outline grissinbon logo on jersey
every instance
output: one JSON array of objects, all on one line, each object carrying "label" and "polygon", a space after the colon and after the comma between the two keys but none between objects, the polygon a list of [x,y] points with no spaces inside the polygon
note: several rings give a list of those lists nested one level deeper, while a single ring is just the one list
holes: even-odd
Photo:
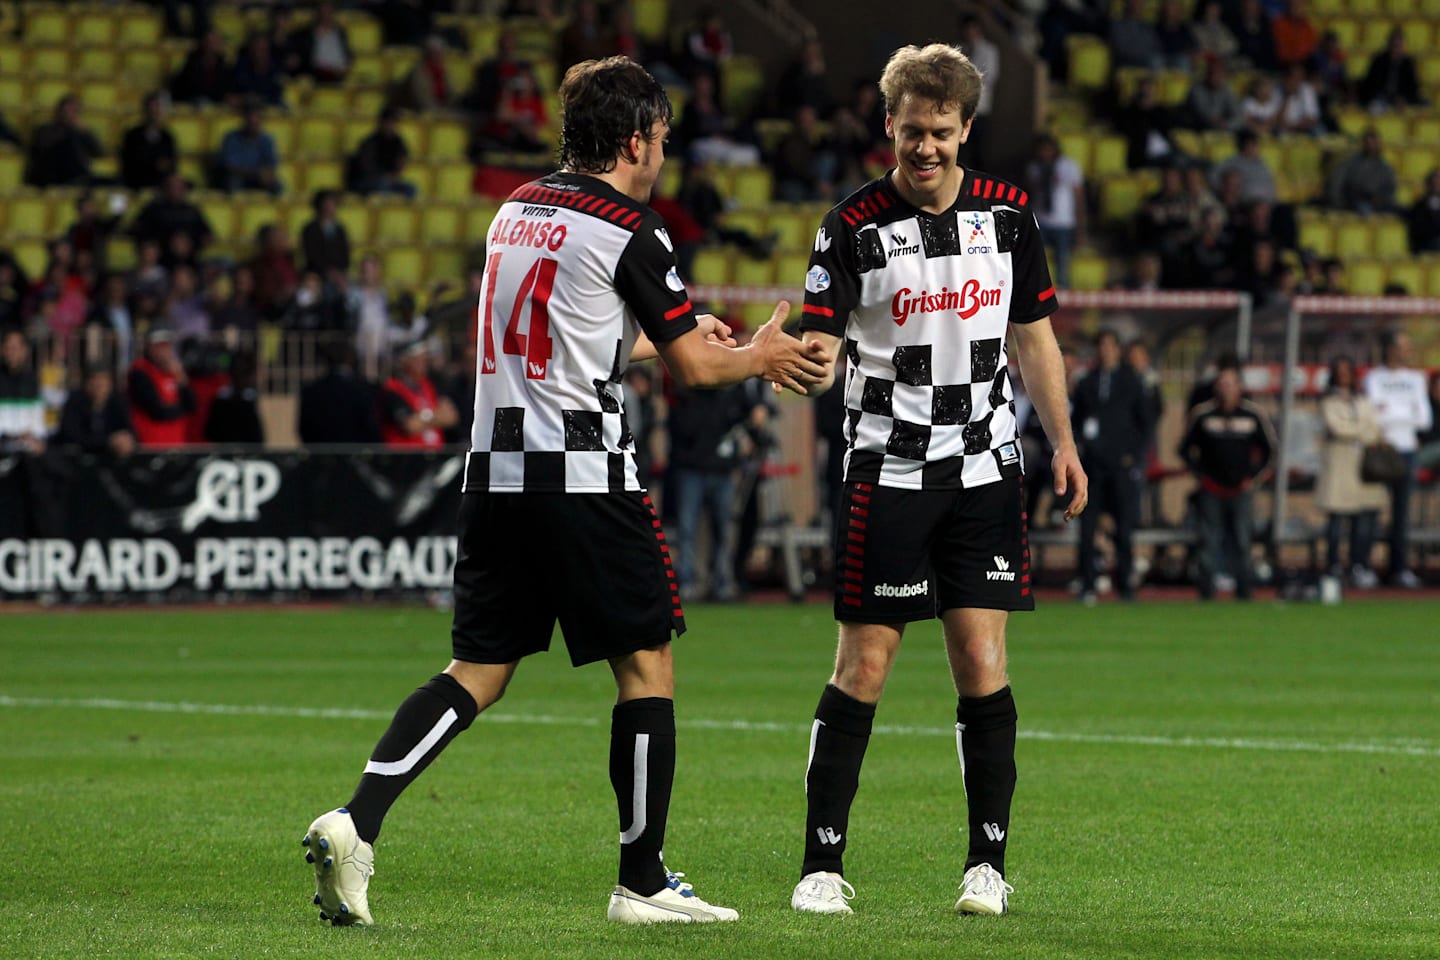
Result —
[{"label": "grissinbon logo on jersey", "polygon": [[977,279],[969,278],[959,291],[942,287],[938,294],[923,290],[916,294],[908,287],[900,289],[892,298],[892,317],[897,325],[903,326],[910,316],[949,312],[953,311],[962,319],[971,319],[984,307],[1000,306],[1002,293],[1000,286],[982,289]]}]

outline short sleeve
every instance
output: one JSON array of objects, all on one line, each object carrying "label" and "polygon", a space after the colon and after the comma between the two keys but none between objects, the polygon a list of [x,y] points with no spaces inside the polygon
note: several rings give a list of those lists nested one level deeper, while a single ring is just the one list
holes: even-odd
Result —
[{"label": "short sleeve", "polygon": [[654,343],[664,343],[675,339],[697,326],[692,304],[684,284],[679,275],[672,242],[658,218],[646,217],[621,256],[616,269],[615,282],[617,292],[635,314],[644,333]]},{"label": "short sleeve", "polygon": [[824,218],[813,243],[809,269],[804,279],[805,294],[801,319],[801,330],[815,330],[836,336],[843,336],[849,315],[859,302],[859,275],[856,265],[855,236],[839,215],[838,209],[832,209]]},{"label": "short sleeve", "polygon": [[1019,229],[1012,255],[1012,267],[1014,287],[1011,299],[1010,322],[1020,324],[1032,323],[1053,314],[1058,308],[1055,289],[1050,276],[1038,225],[1033,214],[1027,212],[1019,217]]}]

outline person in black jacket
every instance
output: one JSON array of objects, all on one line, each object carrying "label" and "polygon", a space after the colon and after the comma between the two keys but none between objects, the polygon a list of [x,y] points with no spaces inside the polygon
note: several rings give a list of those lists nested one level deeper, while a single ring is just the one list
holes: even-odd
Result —
[{"label": "person in black jacket", "polygon": [[1090,478],[1090,508],[1081,514],[1079,554],[1082,602],[1093,603],[1096,596],[1096,560],[1095,537],[1099,517],[1106,512],[1114,519],[1115,586],[1123,600],[1134,599],[1132,534],[1137,521],[1146,443],[1151,431],[1150,404],[1143,383],[1133,369],[1122,364],[1121,341],[1112,330],[1102,330],[1096,337],[1096,366],[1075,387],[1072,405],[1073,430],[1079,446],[1082,466]]},{"label": "person in black jacket", "polygon": [[379,444],[382,438],[378,418],[375,389],[357,375],[353,348],[349,344],[337,343],[327,347],[327,371],[323,377],[304,386],[301,391],[298,428],[301,441],[306,444]]},{"label": "person in black jacket", "polygon": [[1215,592],[1215,574],[1222,559],[1235,578],[1237,599],[1250,599],[1253,581],[1250,562],[1253,487],[1267,470],[1276,447],[1274,432],[1267,417],[1257,406],[1243,399],[1238,370],[1222,368],[1215,381],[1215,398],[1190,410],[1186,432],[1180,446],[1180,455],[1200,482],[1196,497],[1201,539],[1199,558],[1199,589],[1202,599],[1211,599]]},{"label": "person in black jacket", "polygon": [[128,456],[136,448],[136,440],[126,401],[114,390],[114,372],[102,362],[88,369],[82,390],[72,391],[67,398],[55,442],[57,446],[77,447],[84,452],[96,454],[111,453],[120,457]]},{"label": "person in black jacket", "polygon": [[128,189],[141,190],[158,187],[166,177],[177,170],[178,154],[174,137],[164,124],[166,101],[159,93],[151,93],[145,97],[143,105],[143,122],[127,130],[122,141],[121,156],[121,180]]},{"label": "person in black jacket", "polygon": [[204,427],[204,438],[211,443],[236,443],[260,445],[264,443],[264,433],[258,410],[258,401],[256,359],[249,352],[237,352],[231,359],[229,372],[230,382],[219,391],[211,403]]},{"label": "person in black jacket", "polygon": [[305,224],[300,235],[305,270],[319,273],[325,281],[338,288],[343,287],[351,263],[351,248],[347,229],[336,217],[341,196],[338,190],[325,189],[314,192],[312,200],[315,217]]}]

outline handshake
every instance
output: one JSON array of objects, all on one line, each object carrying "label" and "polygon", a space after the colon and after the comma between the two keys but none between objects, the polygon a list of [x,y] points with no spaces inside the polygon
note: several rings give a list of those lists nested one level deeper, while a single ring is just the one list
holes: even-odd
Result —
[{"label": "handshake", "polygon": [[772,383],[777,393],[787,388],[802,396],[823,392],[833,382],[835,358],[830,347],[819,339],[810,338],[801,340],[784,332],[782,328],[790,312],[789,301],[780,300],[770,319],[758,329],[745,347],[739,347],[730,327],[712,314],[697,315],[701,330],[708,341],[730,348],[756,352],[759,369],[757,375]]}]

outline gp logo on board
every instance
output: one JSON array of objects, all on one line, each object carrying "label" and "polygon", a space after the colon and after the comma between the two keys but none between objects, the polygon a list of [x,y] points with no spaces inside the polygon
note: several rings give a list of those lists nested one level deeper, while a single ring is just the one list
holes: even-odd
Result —
[{"label": "gp logo on board", "polygon": [[805,288],[808,292],[818,294],[828,289],[831,284],[831,277],[825,269],[817,264],[811,267],[806,276]]},{"label": "gp logo on board", "polygon": [[972,277],[957,291],[944,287],[936,294],[923,290],[916,296],[909,287],[900,289],[892,299],[892,319],[901,327],[913,315],[955,312],[962,319],[971,319],[984,307],[1000,306],[1003,291],[998,287],[982,289],[978,280]]},{"label": "gp logo on board", "polygon": [[259,520],[259,507],[274,497],[281,485],[281,473],[277,464],[261,460],[212,460],[201,469],[196,486],[196,498],[182,513],[181,530],[192,533],[205,520],[230,523]]},{"label": "gp logo on board", "polygon": [[987,223],[984,215],[978,212],[974,212],[962,221],[972,229],[965,250],[969,254],[985,254],[993,252],[993,248],[989,243],[985,231]]}]

